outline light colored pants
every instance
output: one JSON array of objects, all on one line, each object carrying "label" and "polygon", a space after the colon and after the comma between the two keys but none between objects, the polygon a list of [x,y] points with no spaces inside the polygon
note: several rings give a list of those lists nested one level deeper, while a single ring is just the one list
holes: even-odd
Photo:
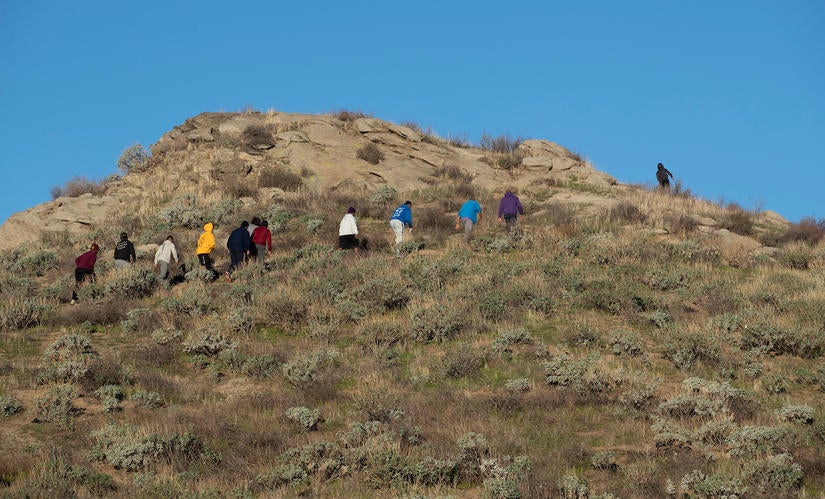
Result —
[{"label": "light colored pants", "polygon": [[395,243],[399,244],[403,242],[403,235],[404,225],[402,221],[395,219],[391,219],[389,224],[395,235]]},{"label": "light colored pants", "polygon": [[124,268],[129,266],[130,264],[128,261],[116,259],[115,261],[114,259],[114,264],[115,268]]},{"label": "light colored pants", "polygon": [[466,217],[462,217],[460,220],[464,225],[464,235],[463,237],[465,241],[469,241],[475,224],[472,220]]},{"label": "light colored pants", "polygon": [[169,262],[158,260],[158,269],[159,273],[158,275],[159,279],[163,280],[168,278],[169,274]]},{"label": "light colored pants", "polygon": [[257,263],[261,264],[262,266],[265,262],[265,259],[267,251],[267,246],[265,245],[257,245],[256,243],[255,248],[256,246],[257,256]]}]

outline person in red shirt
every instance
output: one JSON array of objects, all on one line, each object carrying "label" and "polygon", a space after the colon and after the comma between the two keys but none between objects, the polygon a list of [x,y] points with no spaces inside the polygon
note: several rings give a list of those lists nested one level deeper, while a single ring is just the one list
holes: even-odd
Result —
[{"label": "person in red shirt", "polygon": [[262,265],[264,265],[265,257],[271,250],[271,233],[268,227],[268,221],[263,220],[258,227],[255,228],[252,234],[252,242],[256,248],[257,262]]},{"label": "person in red shirt", "polygon": [[99,246],[95,243],[93,243],[88,251],[77,257],[75,261],[76,265],[75,276],[76,283],[72,293],[72,297],[71,304],[76,304],[78,301],[77,291],[82,283],[88,280],[94,282],[95,277],[94,268],[99,250],[100,250]]}]

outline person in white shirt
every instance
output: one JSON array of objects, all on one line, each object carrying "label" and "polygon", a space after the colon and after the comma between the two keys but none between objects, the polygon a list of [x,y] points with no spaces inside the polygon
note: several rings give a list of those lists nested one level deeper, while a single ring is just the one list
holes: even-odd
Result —
[{"label": "person in white shirt", "polygon": [[173,236],[169,235],[165,241],[158,247],[155,254],[154,261],[155,269],[159,271],[159,280],[167,279],[169,275],[169,263],[173,257],[176,263],[178,262],[178,256],[177,254]]},{"label": "person in white shirt", "polygon": [[357,254],[359,246],[357,222],[354,216],[356,209],[350,206],[347,212],[342,219],[339,226],[339,248],[344,250],[353,249]]}]

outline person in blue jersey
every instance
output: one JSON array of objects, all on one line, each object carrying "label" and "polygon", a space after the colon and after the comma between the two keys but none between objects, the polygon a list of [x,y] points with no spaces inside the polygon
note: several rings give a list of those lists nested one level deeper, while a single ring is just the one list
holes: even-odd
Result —
[{"label": "person in blue jersey", "polygon": [[404,204],[395,209],[390,219],[389,224],[395,236],[395,243],[397,245],[403,242],[404,226],[408,227],[411,230],[413,226],[412,222],[411,201],[407,200]]},{"label": "person in blue jersey", "polygon": [[464,229],[464,233],[463,237],[465,242],[469,242],[473,230],[476,225],[481,223],[482,219],[482,209],[478,202],[473,199],[469,199],[459,209],[457,217],[456,230],[460,230],[463,225]]}]

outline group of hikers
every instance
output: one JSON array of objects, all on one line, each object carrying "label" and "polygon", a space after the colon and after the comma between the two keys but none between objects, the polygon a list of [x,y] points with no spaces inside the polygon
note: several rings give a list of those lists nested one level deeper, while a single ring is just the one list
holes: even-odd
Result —
[{"label": "group of hikers", "polygon": [[[230,255],[230,264],[224,274],[227,280],[231,283],[233,273],[245,263],[253,260],[263,266],[267,256],[272,250],[272,237],[267,220],[254,217],[251,222],[244,221],[230,233],[226,245]],[[350,206],[339,223],[338,246],[341,250],[352,250],[357,253],[361,249],[366,248],[366,240],[359,240],[355,207]],[[394,237],[396,256],[401,256],[401,245],[404,241],[405,228],[408,236],[413,231],[412,202],[407,200],[393,211],[388,224]],[[513,188],[508,188],[500,200],[497,214],[499,223],[504,224],[506,232],[510,234],[516,230],[519,216],[525,216],[523,207]],[[211,254],[216,245],[213,223],[206,223],[197,241],[196,254],[200,266],[214,280],[219,274],[215,271]],[[471,198],[464,202],[458,210],[455,231],[464,230],[463,240],[469,243],[473,230],[482,220],[482,208],[476,200]],[[75,304],[78,300],[77,290],[82,283],[95,278],[94,269],[100,246],[93,242],[90,249],[76,258],[75,283],[71,303]],[[161,280],[168,279],[170,274],[169,266],[173,258],[177,264],[178,258],[173,236],[169,235],[157,249],[154,256],[154,266]],[[135,249],[126,232],[122,232],[114,250],[115,268],[121,268],[136,262]],[[658,162],[656,176],[660,189],[670,189],[669,180],[674,175]]]}]

